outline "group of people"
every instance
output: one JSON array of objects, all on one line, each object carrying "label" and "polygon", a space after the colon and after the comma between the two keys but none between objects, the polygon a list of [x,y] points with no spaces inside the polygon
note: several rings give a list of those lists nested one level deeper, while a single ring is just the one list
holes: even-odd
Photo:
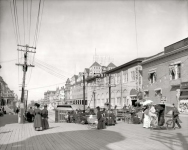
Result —
[{"label": "group of people", "polygon": [[3,116],[5,111],[4,112],[4,107],[3,106],[1,107],[0,105],[0,116]]},{"label": "group of people", "polygon": [[[143,124],[143,128],[151,128],[161,126],[163,126],[165,122],[164,115],[164,108],[162,106],[158,105],[155,106],[151,103],[143,107],[143,116],[142,120]],[[181,125],[179,123],[181,122],[179,118],[179,112],[177,108],[176,108],[174,104],[173,103],[174,108],[173,106],[172,117],[172,121],[173,123],[172,128],[175,129],[175,124],[177,124],[180,129],[181,127]]]},{"label": "group of people", "polygon": [[40,104],[35,103],[35,108],[33,112],[34,122],[34,128],[37,132],[38,131],[44,130],[49,128],[48,118],[48,114],[47,105],[44,105],[44,109],[42,110],[40,110]]},{"label": "group of people", "polygon": [[106,127],[106,125],[113,125],[117,124],[116,119],[117,121],[117,112],[116,105],[114,109],[115,110],[108,109],[107,111],[105,108],[101,111],[100,112],[100,108],[98,105],[97,110],[97,121],[98,119],[97,129],[105,129]]}]

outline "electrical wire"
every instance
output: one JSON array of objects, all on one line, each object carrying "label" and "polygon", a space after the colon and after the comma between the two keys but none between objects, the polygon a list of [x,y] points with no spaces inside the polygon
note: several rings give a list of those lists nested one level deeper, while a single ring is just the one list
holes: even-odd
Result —
[{"label": "electrical wire", "polygon": [[34,62],[37,64],[35,65],[42,69],[49,73],[50,73],[50,74],[62,79],[67,79],[65,77],[58,73],[54,72],[55,71],[48,69],[50,68],[47,68],[41,64],[37,62]]},{"label": "electrical wire", "polygon": [[57,85],[65,84],[67,82],[61,82],[63,83],[59,83],[51,85],[44,86],[40,87],[30,88],[27,90],[32,90],[37,89],[49,87]]},{"label": "electrical wire", "polygon": [[136,19],[137,21],[136,16],[136,11],[135,6],[136,8],[135,0],[134,1],[134,12],[135,22],[135,26],[136,38],[136,42],[137,56],[138,59],[138,46],[137,33],[137,24]]},{"label": "electrical wire", "polygon": [[31,17],[32,4],[32,0],[31,0],[30,7],[30,16],[29,29],[29,40],[28,44],[30,45],[30,35],[31,25],[31,20],[32,22]]},{"label": "electrical wire", "polygon": [[18,46],[18,37],[15,24],[14,20],[13,16],[14,18],[12,9],[11,0],[10,2],[10,6],[12,19],[13,26],[15,38],[16,38],[16,43]]},{"label": "electrical wire", "polygon": [[40,33],[41,25],[43,13],[44,5],[44,1],[46,0],[43,0],[42,10],[40,22],[39,20],[39,29],[38,33],[36,37],[36,42],[35,47],[37,47],[38,40]]},{"label": "electrical wire", "polygon": [[19,58],[19,57],[16,59],[9,60],[3,61],[0,62],[1,63],[6,63],[18,60],[24,58],[22,57]]},{"label": "electrical wire", "polygon": [[25,3],[24,5],[24,0],[23,1],[23,22],[24,34],[24,46],[25,44],[25,19],[24,15],[25,11],[24,7]]},{"label": "electrical wire", "polygon": [[36,58],[36,62],[37,61],[42,64],[50,68],[55,71],[60,72],[66,73],[68,76],[65,77],[67,77],[72,74],[67,72],[66,72],[60,69],[58,69],[58,68],[46,63],[47,62],[44,62]]},{"label": "electrical wire", "polygon": [[38,30],[39,21],[40,9],[41,4],[41,0],[39,1],[39,5],[38,12],[36,25],[34,37],[33,46],[36,47],[36,38]]}]

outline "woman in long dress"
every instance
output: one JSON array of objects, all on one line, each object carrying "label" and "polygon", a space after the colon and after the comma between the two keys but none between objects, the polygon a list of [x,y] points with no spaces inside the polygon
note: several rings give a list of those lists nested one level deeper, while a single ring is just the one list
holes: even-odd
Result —
[{"label": "woman in long dress", "polygon": [[42,130],[42,123],[41,114],[41,110],[39,109],[40,105],[36,103],[36,105],[35,103],[36,109],[34,111],[34,116],[35,114],[34,119],[34,126],[35,130],[40,131],[38,130]]},{"label": "woman in long dress", "polygon": [[42,119],[42,129],[44,130],[49,128],[48,118],[48,114],[47,105],[45,105],[44,108],[41,113]]},{"label": "woman in long dress", "polygon": [[155,108],[154,107],[152,103],[149,107],[149,116],[151,121],[151,125],[149,126],[153,127],[156,127],[158,124],[158,119]]},{"label": "woman in long dress", "polygon": [[97,107],[98,112],[97,113],[98,124],[97,125],[97,129],[103,129],[103,119],[102,115],[100,111],[100,107]]},{"label": "woman in long dress", "polygon": [[149,109],[147,105],[144,111],[144,115],[143,126],[145,128],[150,128],[150,125],[151,121],[149,115]]}]

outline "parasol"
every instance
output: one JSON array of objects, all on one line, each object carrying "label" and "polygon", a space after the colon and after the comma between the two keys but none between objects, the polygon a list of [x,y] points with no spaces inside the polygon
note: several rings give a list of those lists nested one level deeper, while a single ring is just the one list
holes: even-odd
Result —
[{"label": "parasol", "polygon": [[151,100],[145,100],[147,101],[143,102],[143,106],[146,105],[153,103],[153,101]]}]

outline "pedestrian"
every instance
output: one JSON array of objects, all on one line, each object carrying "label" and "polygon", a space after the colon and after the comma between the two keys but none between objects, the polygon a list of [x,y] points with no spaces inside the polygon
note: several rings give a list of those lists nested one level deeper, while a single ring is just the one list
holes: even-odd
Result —
[{"label": "pedestrian", "polygon": [[100,107],[98,105],[97,110],[97,116],[98,122],[97,127],[98,131],[99,129],[103,129],[103,119],[102,115],[100,111]]},{"label": "pedestrian", "polygon": [[48,118],[48,114],[47,105],[44,105],[44,109],[41,111],[42,121],[42,129],[44,130],[49,128]]},{"label": "pedestrian", "polygon": [[149,126],[153,127],[156,127],[158,124],[158,119],[157,114],[155,108],[152,103],[149,105],[149,116],[151,121],[151,125]]},{"label": "pedestrian", "polygon": [[144,111],[144,117],[143,124],[143,128],[150,128],[150,125],[151,121],[149,115],[149,108],[146,104]]},{"label": "pedestrian", "polygon": [[115,124],[117,124],[117,120],[116,122],[117,118],[117,105],[115,105],[113,113],[115,118],[114,119]]},{"label": "pedestrian", "polygon": [[19,112],[19,108],[17,106],[16,110],[16,114],[20,113]]},{"label": "pedestrian", "polygon": [[179,118],[179,112],[177,108],[176,106],[175,108],[175,104],[173,104],[174,108],[173,109],[172,116],[173,120],[173,124],[172,128],[175,129],[175,122],[177,124],[180,129],[181,127],[180,123],[182,123],[180,119]]},{"label": "pedestrian", "polygon": [[39,110],[40,105],[41,104],[35,103],[35,107],[36,107],[34,111],[34,127],[36,131],[42,130],[42,123],[41,112],[40,108]]},{"label": "pedestrian", "polygon": [[103,124],[103,127],[101,128],[106,129],[106,109],[104,108],[102,112],[103,122],[102,126]]},{"label": "pedestrian", "polygon": [[34,111],[32,107],[30,107],[30,109],[28,111],[27,118],[29,122],[32,122],[34,117]]}]

